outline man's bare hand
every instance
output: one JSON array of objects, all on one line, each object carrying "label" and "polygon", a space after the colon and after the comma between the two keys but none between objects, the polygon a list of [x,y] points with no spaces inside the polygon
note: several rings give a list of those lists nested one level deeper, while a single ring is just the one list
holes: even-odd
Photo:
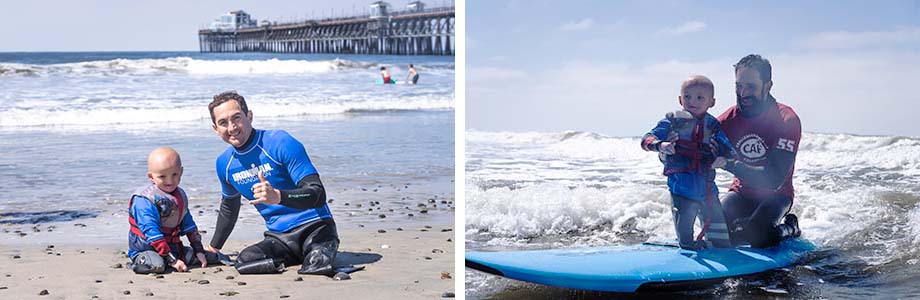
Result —
[{"label": "man's bare hand", "polygon": [[280,190],[274,189],[271,185],[265,178],[260,171],[258,175],[260,182],[252,186],[254,200],[250,201],[249,200],[249,204],[280,204]]}]

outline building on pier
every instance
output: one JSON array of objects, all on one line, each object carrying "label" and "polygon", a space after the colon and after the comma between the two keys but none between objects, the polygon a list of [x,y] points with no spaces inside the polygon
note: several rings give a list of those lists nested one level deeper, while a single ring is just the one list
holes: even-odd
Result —
[{"label": "building on pier", "polygon": [[[269,52],[292,53],[347,53],[370,54],[415,55],[453,55],[454,51],[455,18],[453,6],[445,7],[426,8],[422,1],[414,1],[408,4],[405,10],[394,12],[389,4],[383,1],[377,1],[370,4],[370,15],[280,23],[263,20],[258,22],[241,10],[229,13],[221,18],[221,25],[199,30],[200,52]],[[223,22],[226,15],[228,22]]]}]

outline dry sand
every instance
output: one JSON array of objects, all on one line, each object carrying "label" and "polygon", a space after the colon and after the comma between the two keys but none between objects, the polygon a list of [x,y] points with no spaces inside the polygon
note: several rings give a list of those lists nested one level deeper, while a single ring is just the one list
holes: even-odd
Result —
[{"label": "dry sand", "polygon": [[[336,265],[366,266],[365,270],[352,273],[350,280],[337,281],[325,276],[309,276],[296,274],[299,266],[289,266],[283,274],[267,275],[239,275],[232,266],[212,266],[192,269],[187,273],[174,272],[161,275],[138,275],[123,267],[128,261],[125,244],[53,244],[0,244],[0,299],[115,299],[138,298],[163,299],[205,299],[216,298],[263,299],[437,299],[454,292],[454,237],[453,224],[433,224],[432,229],[422,225],[398,229],[394,225],[371,228],[339,229],[341,243]],[[245,243],[231,239],[225,246],[225,252],[237,251],[259,240],[249,240]]]}]

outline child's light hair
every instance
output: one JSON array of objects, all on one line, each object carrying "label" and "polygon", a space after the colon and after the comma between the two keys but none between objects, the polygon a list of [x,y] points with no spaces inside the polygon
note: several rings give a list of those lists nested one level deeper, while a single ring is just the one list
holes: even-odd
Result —
[{"label": "child's light hair", "polygon": [[710,79],[705,76],[701,75],[692,75],[686,80],[682,83],[681,88],[681,94],[685,90],[690,87],[698,86],[708,88],[714,95],[714,84]]}]

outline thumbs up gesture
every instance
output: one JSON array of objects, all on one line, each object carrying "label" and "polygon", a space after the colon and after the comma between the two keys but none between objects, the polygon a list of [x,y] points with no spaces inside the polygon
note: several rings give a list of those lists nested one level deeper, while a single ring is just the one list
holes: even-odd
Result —
[{"label": "thumbs up gesture", "polygon": [[258,175],[260,182],[253,185],[252,189],[255,200],[249,201],[249,204],[256,204],[260,203],[265,204],[280,204],[280,191],[272,187],[261,172],[259,172]]}]

